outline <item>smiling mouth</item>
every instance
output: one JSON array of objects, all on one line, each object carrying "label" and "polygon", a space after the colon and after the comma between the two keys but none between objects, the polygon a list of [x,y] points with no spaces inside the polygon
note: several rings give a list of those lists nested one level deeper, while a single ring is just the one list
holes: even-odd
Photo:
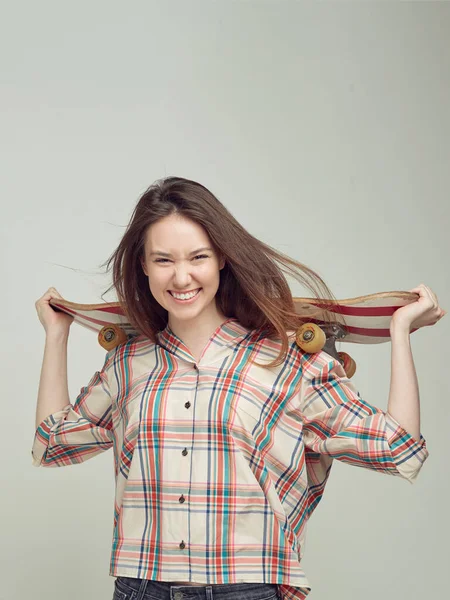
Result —
[{"label": "smiling mouth", "polygon": [[[191,294],[195,291],[195,294],[191,296],[187,299],[191,299],[195,297],[196,297],[202,288],[197,288],[197,290],[190,290],[189,292],[180,292],[177,294]],[[168,290],[169,294],[176,299],[182,299],[180,298],[176,298],[171,290]]]}]

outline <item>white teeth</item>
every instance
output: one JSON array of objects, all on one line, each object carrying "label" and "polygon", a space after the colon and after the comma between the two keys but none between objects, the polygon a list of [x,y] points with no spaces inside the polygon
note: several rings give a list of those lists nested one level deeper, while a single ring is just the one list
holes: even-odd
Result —
[{"label": "white teeth", "polygon": [[173,292],[171,292],[173,296],[177,299],[185,300],[193,297],[197,294],[198,290],[197,290],[190,294],[177,294]]}]

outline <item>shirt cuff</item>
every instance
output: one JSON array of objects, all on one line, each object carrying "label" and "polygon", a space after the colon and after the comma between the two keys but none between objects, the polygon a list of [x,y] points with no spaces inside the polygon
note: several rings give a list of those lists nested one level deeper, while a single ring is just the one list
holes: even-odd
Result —
[{"label": "shirt cuff", "polygon": [[[42,421],[36,430],[32,448],[32,466],[39,467],[45,461],[43,459],[48,447],[51,434],[53,429],[60,424],[60,422],[64,420],[73,405],[69,404],[62,409],[48,416]],[[58,466],[56,463],[52,466]]]},{"label": "shirt cuff", "polygon": [[410,435],[389,413],[385,413],[387,438],[392,454],[395,465],[401,476],[413,484],[417,478],[418,474],[429,454],[424,437],[421,434],[418,441]]}]

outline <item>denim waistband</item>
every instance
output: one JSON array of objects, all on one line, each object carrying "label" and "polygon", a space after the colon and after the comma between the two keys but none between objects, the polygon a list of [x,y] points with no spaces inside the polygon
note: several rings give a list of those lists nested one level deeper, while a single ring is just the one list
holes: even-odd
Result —
[{"label": "denim waistband", "polygon": [[116,587],[126,593],[135,592],[133,598],[145,600],[148,598],[157,598],[161,600],[208,600],[213,597],[216,600],[239,600],[245,596],[245,600],[264,600],[264,598],[272,600],[278,589],[278,584],[252,583],[189,585],[179,585],[171,582],[151,580],[144,580],[137,578],[131,578],[123,576],[119,576],[116,580]]}]

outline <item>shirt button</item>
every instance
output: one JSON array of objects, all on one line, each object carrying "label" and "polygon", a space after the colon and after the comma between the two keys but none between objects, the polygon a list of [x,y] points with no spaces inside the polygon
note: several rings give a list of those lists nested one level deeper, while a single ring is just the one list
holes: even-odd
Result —
[{"label": "shirt button", "polygon": [[188,408],[192,405],[191,404],[188,400],[185,404],[185,408],[189,409]]},{"label": "shirt button", "polygon": [[183,540],[179,545],[180,550],[181,549],[184,549],[185,548],[185,544]]},{"label": "shirt button", "polygon": [[179,503],[184,503],[185,501],[185,499],[183,495],[179,498]]},{"label": "shirt button", "polygon": [[188,450],[186,448],[182,451],[182,455],[185,456],[188,454]]}]

